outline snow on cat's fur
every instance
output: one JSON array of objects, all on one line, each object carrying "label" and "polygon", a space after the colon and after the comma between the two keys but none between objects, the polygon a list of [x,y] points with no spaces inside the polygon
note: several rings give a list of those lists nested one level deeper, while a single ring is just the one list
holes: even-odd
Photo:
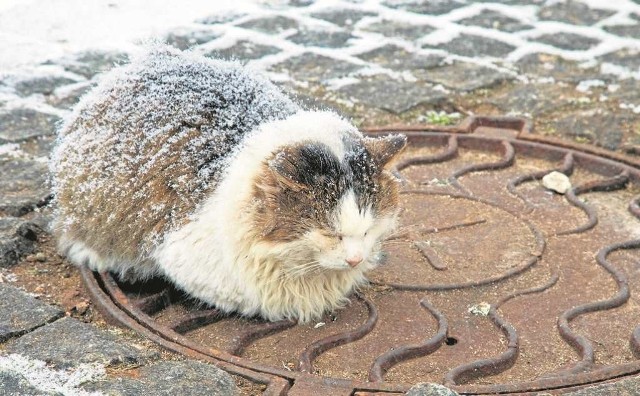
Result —
[{"label": "snow on cat's fur", "polygon": [[225,311],[260,316],[272,320],[287,318],[305,322],[346,303],[349,292],[366,281],[364,273],[377,265],[381,240],[394,228],[397,211],[397,183],[384,167],[405,145],[405,137],[364,138],[356,128],[334,113],[302,110],[268,81],[249,72],[235,63],[209,59],[163,47],[155,47],[129,64],[110,73],[93,92],[83,99],[62,126],[51,163],[57,208],[54,227],[61,249],[74,263],[95,269],[139,276],[164,275],[188,294]]}]

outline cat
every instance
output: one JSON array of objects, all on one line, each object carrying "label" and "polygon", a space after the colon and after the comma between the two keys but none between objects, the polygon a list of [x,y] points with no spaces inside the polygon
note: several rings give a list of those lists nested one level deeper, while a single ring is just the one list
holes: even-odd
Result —
[{"label": "cat", "polygon": [[50,163],[55,207],[53,226],[60,251],[77,265],[143,279],[161,274],[190,296],[228,313],[257,316],[273,321],[287,319],[306,323],[347,304],[349,294],[366,282],[365,273],[379,265],[381,241],[395,229],[398,212],[398,182],[387,167],[406,145],[406,137],[398,134],[377,138],[364,137],[353,125],[332,111],[304,110],[269,81],[235,62],[207,58],[156,44],[124,65],[109,72],[92,92],[82,98],[60,127]]}]

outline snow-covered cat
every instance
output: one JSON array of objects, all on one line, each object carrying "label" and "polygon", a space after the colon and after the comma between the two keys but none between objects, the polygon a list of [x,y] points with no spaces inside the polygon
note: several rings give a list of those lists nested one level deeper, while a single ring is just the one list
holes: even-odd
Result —
[{"label": "snow-covered cat", "polygon": [[268,320],[293,319],[306,322],[345,304],[349,293],[366,281],[364,273],[377,265],[381,240],[395,227],[399,186],[384,166],[406,145],[406,137],[399,135],[366,139],[354,126],[332,112],[304,111],[268,81],[231,62],[210,59],[157,45],[125,66],[110,72],[93,92],[84,98],[62,125],[51,162],[56,208],[54,227],[61,251],[73,262],[96,270],[145,277],[161,274],[190,295],[228,312],[262,316]]}]

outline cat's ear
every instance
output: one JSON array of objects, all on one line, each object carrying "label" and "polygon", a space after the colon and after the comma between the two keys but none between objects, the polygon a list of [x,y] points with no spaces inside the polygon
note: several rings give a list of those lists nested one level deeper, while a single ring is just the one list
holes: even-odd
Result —
[{"label": "cat's ear", "polygon": [[269,161],[268,165],[274,176],[276,181],[281,187],[285,187],[294,191],[300,191],[306,188],[306,186],[295,179],[298,172],[296,165],[296,158],[289,150],[283,150],[275,155],[273,159]]},{"label": "cat's ear", "polygon": [[365,146],[376,162],[379,166],[383,167],[404,149],[407,144],[407,136],[400,134],[396,134],[394,135],[389,135],[379,138],[365,138],[364,143]]}]

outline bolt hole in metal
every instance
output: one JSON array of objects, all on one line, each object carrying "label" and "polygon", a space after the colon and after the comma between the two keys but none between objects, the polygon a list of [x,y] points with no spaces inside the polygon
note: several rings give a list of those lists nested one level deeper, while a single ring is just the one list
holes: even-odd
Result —
[{"label": "bolt hole in metal", "polygon": [[[408,134],[409,146],[396,163],[393,172],[402,180],[400,228],[386,243],[386,262],[370,274],[372,285],[351,298],[351,304],[316,323],[302,326],[286,321],[273,323],[224,315],[214,309],[194,305],[163,281],[134,284],[82,270],[83,276],[97,306],[115,322],[129,327],[169,349],[216,364],[251,381],[267,385],[266,395],[400,393],[418,382],[441,382],[464,394],[501,394],[548,391],[558,392],[640,373],[640,307],[629,303],[640,289],[640,164],[638,160],[592,147],[545,139],[530,134],[530,123],[521,119],[473,117],[454,127],[418,127],[392,130]],[[539,183],[543,176],[554,170],[568,175],[573,186],[565,196],[548,191]],[[389,128],[368,132],[373,135],[389,133]]]}]

